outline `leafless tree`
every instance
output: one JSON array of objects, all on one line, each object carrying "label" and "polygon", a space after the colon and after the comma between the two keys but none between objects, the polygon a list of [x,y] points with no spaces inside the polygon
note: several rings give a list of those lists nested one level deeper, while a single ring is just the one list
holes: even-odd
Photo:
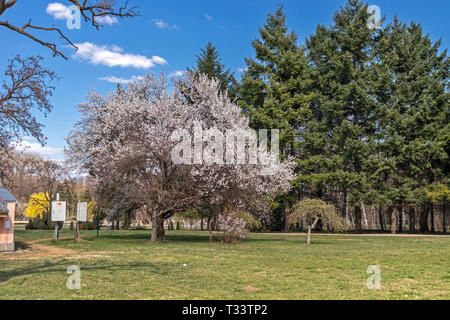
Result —
[{"label": "leafless tree", "polygon": [[5,72],[0,91],[0,148],[6,149],[11,138],[20,138],[21,133],[30,135],[37,139],[39,142],[44,143],[45,139],[41,131],[42,126],[32,114],[33,109],[37,109],[45,114],[51,111],[52,107],[48,99],[52,94],[54,87],[48,85],[47,82],[55,79],[56,76],[54,72],[41,66],[42,57],[31,57],[23,59],[18,55],[10,61]]},{"label": "leafless tree", "polygon": [[6,188],[13,193],[20,203],[18,213],[22,214],[32,194],[41,193],[45,194],[45,199],[39,205],[48,210],[50,206],[51,201],[55,200],[58,190],[63,182],[70,183],[67,167],[55,161],[44,159],[39,156],[34,154],[20,153],[16,151],[9,151],[8,158],[4,157],[0,165],[0,186]]},{"label": "leafless tree", "polygon": [[[26,207],[26,204],[33,193],[41,192],[40,184],[37,178],[32,174],[33,170],[33,163],[37,157],[36,155],[18,152],[13,150],[6,151],[4,150],[0,150],[0,187],[8,189],[16,198],[19,203],[16,212],[16,216],[20,219]],[[7,157],[6,152],[8,152]]]},{"label": "leafless tree", "polygon": [[[39,142],[44,143],[45,139],[41,131],[42,126],[31,113],[34,108],[46,114],[51,111],[52,107],[49,102],[49,98],[52,94],[54,87],[47,85],[48,81],[54,80],[56,76],[54,72],[41,66],[42,57],[31,57],[23,59],[18,55],[9,61],[0,92],[0,149],[7,150],[11,138],[19,138],[19,133],[28,134],[36,138]],[[97,29],[103,28],[100,18],[111,16],[120,18],[133,17],[139,15],[135,7],[128,8],[128,0],[123,5],[118,5],[115,0],[85,0],[81,1],[75,0],[66,0],[68,4],[76,6],[85,22],[89,23]],[[54,55],[67,59],[54,42],[41,39],[32,31],[47,31],[55,33],[73,47],[77,48],[60,29],[53,26],[49,27],[33,25],[30,18],[21,26],[17,26],[4,19],[5,13],[16,8],[17,2],[23,0],[0,0],[0,27],[4,27],[28,38],[50,49]]]},{"label": "leafless tree", "polygon": [[[94,0],[90,1],[86,0],[81,1],[77,0],[65,0],[68,2],[77,7],[84,20],[89,23],[97,29],[99,29],[103,27],[98,18],[108,16],[113,16],[121,18],[130,17],[134,17],[139,15],[135,7],[128,8],[128,0],[122,5],[117,5],[115,0]],[[26,22],[21,26],[17,26],[11,23],[7,20],[0,20],[0,25],[29,38],[34,41],[50,49],[54,56],[59,56],[67,60],[67,58],[58,48],[54,42],[40,39],[37,35],[33,34],[33,31],[46,31],[55,33],[68,44],[75,48],[77,48],[64,33],[60,29],[53,26],[47,27],[43,26],[39,26],[32,24],[32,19],[28,18]],[[1,18],[4,13],[12,9],[20,0],[0,0],[0,18]]]},{"label": "leafless tree", "polygon": [[41,186],[42,190],[46,196],[46,200],[50,203],[50,202],[55,200],[59,185],[65,180],[69,179],[68,173],[66,167],[55,161],[39,158],[32,163],[33,169],[33,175],[38,179]]}]

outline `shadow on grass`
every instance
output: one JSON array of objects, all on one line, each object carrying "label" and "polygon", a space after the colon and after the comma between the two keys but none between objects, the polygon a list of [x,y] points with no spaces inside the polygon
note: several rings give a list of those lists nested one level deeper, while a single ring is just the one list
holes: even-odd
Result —
[{"label": "shadow on grass", "polygon": [[[183,231],[179,234],[177,234],[177,231],[170,231],[166,232],[165,239],[166,240],[160,243],[177,243],[181,242],[190,243],[209,243],[209,233],[205,231],[200,235],[201,231],[193,231],[191,235],[189,231]],[[136,241],[143,242],[141,241],[149,242],[151,235],[151,229],[149,232],[140,234],[140,233],[123,234],[119,233],[115,234],[113,233],[103,234],[105,235],[100,234],[99,239],[123,240],[126,241]],[[244,241],[246,242],[255,242],[259,241],[274,242],[278,241],[282,242],[287,241],[294,241],[299,239],[288,239],[284,237],[278,237],[274,236],[274,238],[267,237],[255,238],[258,235],[251,236]],[[221,243],[220,237],[216,232],[213,237],[213,243]]]},{"label": "shadow on grass", "polygon": [[[249,243],[258,243],[256,242],[263,243],[271,242],[274,243],[288,243],[295,246],[307,246],[306,240],[306,236],[305,239],[279,239],[281,238],[273,239],[265,239],[261,238],[253,239],[248,239],[244,240],[244,243],[248,242]],[[335,242],[316,240],[312,239],[311,241],[311,245],[308,247],[312,247],[320,245],[334,245],[337,243]]]},{"label": "shadow on grass", "polygon": [[22,241],[15,241],[15,251],[23,250],[27,250],[30,249],[30,246],[26,243]]},{"label": "shadow on grass", "polygon": [[[117,241],[116,244],[120,246],[121,244],[125,246],[136,245],[140,245],[151,246],[150,240],[151,236],[151,230],[138,231],[132,230],[109,231],[102,233],[97,236],[84,237],[82,242],[78,242],[81,246],[84,244],[88,246],[93,245],[92,250],[101,248],[101,246]],[[155,245],[188,244],[205,244],[209,243],[209,233],[206,231],[189,231],[183,230],[178,233],[178,231],[166,231],[165,240],[155,243]],[[301,235],[293,237],[286,237],[282,235],[260,235],[256,233],[250,233],[244,241],[235,244],[244,244],[254,245],[260,243],[265,245],[271,243],[275,244],[306,245],[306,235]],[[337,243],[331,240],[318,239],[312,238],[312,245],[333,245]],[[73,243],[74,239],[61,239],[59,243],[47,242],[47,244],[67,246],[65,244]],[[223,244],[218,233],[214,233],[212,244]]]},{"label": "shadow on grass", "polygon": [[[27,267],[4,271],[0,272],[0,283],[5,282],[15,277],[39,275],[47,273],[59,273],[63,272],[65,274],[67,269],[72,262],[68,261],[52,262],[46,261],[38,265],[31,265]],[[113,272],[119,269],[122,271],[127,270],[131,270],[135,271],[139,269],[154,274],[165,275],[169,274],[171,267],[170,265],[166,266],[166,262],[164,266],[159,266],[149,263],[135,263],[123,264],[105,263],[103,261],[101,265],[84,265],[80,266],[81,272],[92,271],[109,271]]]},{"label": "shadow on grass", "polygon": [[[99,235],[98,239],[104,239],[119,240],[130,241],[149,242],[151,237],[151,230],[147,231],[140,233],[139,232],[127,234],[123,234],[119,233],[115,234],[113,232]],[[166,240],[162,243],[167,242],[167,243],[174,242],[194,242],[198,243],[209,242],[209,236],[207,232],[203,235],[195,234],[187,234],[185,233],[181,234],[177,234],[174,232],[170,232],[166,234],[165,238]]]},{"label": "shadow on grass", "polygon": [[[179,235],[176,231],[166,231],[165,241],[159,243],[177,243],[181,242],[192,243],[209,243],[209,233],[206,231],[193,231],[190,235],[190,231],[183,230]],[[129,241],[144,242],[150,242],[151,230],[146,230],[144,231],[139,231],[127,233],[128,234],[110,232],[99,235],[98,239],[105,239]],[[260,242],[286,242],[293,243],[291,242],[306,243],[306,235],[301,235],[293,237],[288,237],[277,235],[260,235],[257,233],[250,233],[244,241],[249,243]],[[316,244],[328,245],[335,243],[332,241],[314,240],[314,238],[311,240]],[[221,241],[219,236],[216,232],[213,237],[213,243],[220,243]],[[91,240],[96,238],[94,237],[88,239]]]}]

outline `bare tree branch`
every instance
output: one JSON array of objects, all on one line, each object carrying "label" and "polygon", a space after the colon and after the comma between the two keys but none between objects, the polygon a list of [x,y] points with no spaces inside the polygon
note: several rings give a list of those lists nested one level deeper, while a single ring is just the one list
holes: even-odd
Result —
[{"label": "bare tree branch", "polygon": [[[95,18],[98,17],[113,16],[122,18],[139,16],[139,13],[136,11],[137,7],[128,8],[128,0],[126,1],[124,5],[116,9],[116,0],[95,0],[92,4],[91,1],[85,0],[81,2],[77,0],[67,0],[78,8],[85,21],[90,23],[98,30],[104,26]],[[78,49],[60,29],[53,26],[51,27],[36,26],[31,24],[31,17],[27,23],[20,27],[13,25],[7,20],[0,20],[0,25],[27,37],[36,42],[50,49],[54,56],[59,56],[66,60],[68,59],[57,47],[55,43],[42,40],[28,31],[30,29],[45,31],[55,32],[73,48]],[[9,9],[17,3],[17,0],[0,0],[0,17]]]},{"label": "bare tree branch", "polygon": [[77,47],[64,35],[60,29],[53,27],[48,28],[31,25],[31,18],[28,23],[19,28],[11,24],[7,21],[0,21],[0,25],[8,28],[19,33],[28,37],[34,41],[40,44],[49,48],[53,52],[53,56],[60,56],[67,60],[67,58],[62,52],[58,50],[55,44],[48,42],[43,41],[26,31],[27,28],[49,31],[56,31],[66,42],[72,46],[77,49]]},{"label": "bare tree branch", "polygon": [[96,29],[98,29],[104,26],[94,19],[97,17],[108,16],[114,16],[122,18],[129,17],[135,17],[140,15],[136,10],[137,6],[127,9],[129,1],[126,1],[123,6],[119,7],[118,11],[113,8],[117,5],[115,0],[97,0],[93,5],[88,5],[88,1],[84,0],[82,4],[77,0],[67,0],[77,6],[86,22],[90,22]]},{"label": "bare tree branch", "polygon": [[42,143],[45,141],[41,131],[41,126],[30,112],[35,108],[45,113],[50,112],[52,108],[49,102],[49,96],[51,96],[54,88],[46,84],[47,80],[53,80],[57,78],[54,72],[44,68],[40,64],[42,57],[31,57],[23,59],[18,55],[11,60],[4,74],[5,78],[1,84],[0,95],[0,145],[7,146],[10,139],[14,137],[20,139],[20,133],[24,133],[32,136]]}]

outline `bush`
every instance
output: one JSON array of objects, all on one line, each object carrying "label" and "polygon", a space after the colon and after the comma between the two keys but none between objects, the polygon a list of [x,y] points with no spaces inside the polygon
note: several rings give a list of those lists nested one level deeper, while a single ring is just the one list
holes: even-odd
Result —
[{"label": "bush", "polygon": [[334,205],[330,204],[319,199],[306,199],[296,203],[293,208],[291,213],[288,217],[288,222],[291,224],[305,223],[308,229],[307,244],[311,245],[311,231],[315,228],[319,221],[321,221],[324,228],[329,231],[344,231],[346,226],[346,221],[337,214],[337,211]]},{"label": "bush", "polygon": [[222,233],[221,237],[222,241],[226,243],[230,243],[245,239],[246,223],[245,219],[240,216],[239,212],[231,211],[226,214],[222,215],[222,214],[218,216],[218,226]]},{"label": "bush", "polygon": [[83,229],[86,230],[95,230],[97,229],[97,225],[95,221],[89,221],[85,222],[81,222],[83,223],[80,225],[80,229],[83,230]]},{"label": "bush", "polygon": [[55,224],[54,222],[50,222],[48,225],[45,220],[44,220],[39,217],[31,219],[30,218],[27,225],[25,226],[26,230],[51,230],[55,228]]},{"label": "bush", "polygon": [[239,213],[238,211],[238,216],[243,219],[244,219],[245,223],[245,226],[246,230],[251,231],[257,231],[261,230],[262,227],[260,221],[257,220],[253,215],[249,213],[244,211],[240,211]]}]

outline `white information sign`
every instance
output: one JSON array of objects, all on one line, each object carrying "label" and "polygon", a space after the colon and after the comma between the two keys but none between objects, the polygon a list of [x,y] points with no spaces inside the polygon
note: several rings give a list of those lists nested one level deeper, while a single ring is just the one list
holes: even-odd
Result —
[{"label": "white information sign", "polygon": [[77,212],[77,220],[80,221],[84,222],[87,221],[87,211],[88,203],[86,202],[82,202],[84,203],[78,203]]},{"label": "white information sign", "polygon": [[51,220],[55,222],[64,222],[66,219],[66,202],[64,201],[54,201],[52,202],[51,211]]}]

